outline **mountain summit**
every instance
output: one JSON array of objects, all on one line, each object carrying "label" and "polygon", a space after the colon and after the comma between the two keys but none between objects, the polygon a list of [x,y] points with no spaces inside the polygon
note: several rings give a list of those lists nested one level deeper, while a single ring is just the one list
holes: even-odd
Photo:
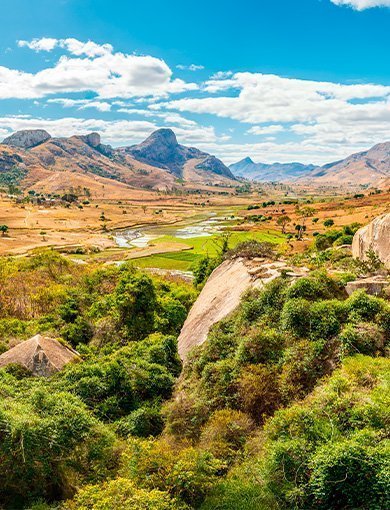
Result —
[{"label": "mountain summit", "polygon": [[48,132],[42,129],[38,129],[34,130],[24,130],[18,131],[14,133],[10,136],[4,139],[2,143],[6,145],[27,149],[34,147],[49,140],[51,136]]},{"label": "mountain summit", "polygon": [[204,152],[196,148],[183,146],[178,143],[175,133],[171,129],[163,128],[154,132],[144,141],[139,144],[133,146],[122,148],[122,151],[130,155],[139,161],[160,168],[168,170],[178,177],[183,178],[189,162],[195,163],[195,165],[191,165],[195,171],[202,170],[226,177],[230,179],[236,179],[231,172],[219,159]]}]

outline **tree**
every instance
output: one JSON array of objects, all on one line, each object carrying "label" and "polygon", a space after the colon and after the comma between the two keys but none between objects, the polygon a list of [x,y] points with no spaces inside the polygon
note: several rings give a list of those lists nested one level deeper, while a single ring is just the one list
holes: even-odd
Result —
[{"label": "tree", "polygon": [[333,226],[334,224],[334,220],[332,219],[326,219],[323,223],[323,224],[326,228],[329,227]]},{"label": "tree", "polygon": [[313,216],[315,212],[316,212],[314,208],[306,206],[306,207],[301,208],[297,207],[297,212],[302,219],[302,224],[298,230],[298,239],[302,239],[303,233],[306,229],[306,219]]},{"label": "tree", "polygon": [[8,232],[9,228],[7,225],[3,224],[4,225],[0,225],[0,232],[2,232],[2,236],[6,236],[4,235]]},{"label": "tree", "polygon": [[122,277],[118,284],[115,293],[115,300],[119,315],[120,322],[125,326],[129,338],[134,339],[138,339],[146,337],[153,330],[155,319],[155,312],[157,304],[155,288],[150,277],[145,274],[132,272]]},{"label": "tree", "polygon": [[282,227],[282,234],[285,234],[285,231],[286,225],[290,223],[291,221],[290,217],[286,215],[283,215],[279,217],[276,224]]}]

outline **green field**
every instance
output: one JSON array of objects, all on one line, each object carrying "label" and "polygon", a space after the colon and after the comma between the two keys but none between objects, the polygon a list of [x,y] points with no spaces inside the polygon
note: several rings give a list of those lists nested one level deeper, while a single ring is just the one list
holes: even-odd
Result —
[{"label": "green field", "polygon": [[[191,248],[191,250],[158,254],[134,260],[135,265],[144,268],[156,268],[181,270],[185,271],[190,270],[192,265],[204,255],[215,256],[218,250],[218,239],[219,235],[216,234],[208,237],[196,237],[188,239],[181,239],[174,236],[164,236],[154,240],[153,244],[165,243],[169,242],[182,244]],[[229,241],[230,248],[234,248],[238,244],[244,241],[252,240],[272,242],[278,244],[285,242],[285,236],[276,231],[270,230],[261,232],[232,232]]]}]

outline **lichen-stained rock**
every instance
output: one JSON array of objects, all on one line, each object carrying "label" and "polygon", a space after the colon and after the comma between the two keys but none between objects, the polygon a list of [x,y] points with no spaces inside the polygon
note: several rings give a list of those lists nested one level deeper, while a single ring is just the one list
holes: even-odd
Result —
[{"label": "lichen-stained rock", "polygon": [[390,213],[375,218],[375,219],[370,223],[357,231],[354,237],[352,247],[352,253],[355,258],[358,258],[363,260],[367,258],[367,252],[371,249],[376,253],[380,260],[384,263],[387,268],[390,268]]},{"label": "lichen-stained rock", "polygon": [[22,342],[5,352],[0,357],[0,368],[12,364],[17,364],[22,366],[31,372],[35,376],[49,376],[59,371],[68,363],[79,358],[77,352],[67,347],[56,340],[48,337],[43,336],[39,334],[27,340]]}]

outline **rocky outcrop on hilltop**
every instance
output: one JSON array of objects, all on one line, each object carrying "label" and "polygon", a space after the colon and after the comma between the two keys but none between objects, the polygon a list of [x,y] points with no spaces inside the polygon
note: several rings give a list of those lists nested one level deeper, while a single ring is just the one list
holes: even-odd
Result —
[{"label": "rocky outcrop on hilltop", "polygon": [[359,258],[363,260],[367,259],[367,253],[370,249],[374,251],[387,268],[390,268],[390,213],[375,218],[371,223],[370,223],[357,231],[354,237],[352,245],[352,253],[355,258]]},{"label": "rocky outcrop on hilltop", "polygon": [[192,159],[200,160],[196,166],[196,168],[232,179],[236,179],[229,169],[224,165],[222,161],[217,158],[195,148],[182,146],[178,143],[175,133],[170,129],[158,129],[153,133],[144,141],[139,144],[121,149],[125,153],[129,154],[137,160],[144,163],[164,169],[168,170],[178,177],[183,177],[183,169],[186,162]]},{"label": "rocky outcrop on hilltop", "polygon": [[2,143],[9,146],[27,149],[37,146],[45,142],[51,138],[51,135],[47,131],[40,129],[35,130],[24,130],[18,131],[14,133],[10,136],[4,139]]}]

